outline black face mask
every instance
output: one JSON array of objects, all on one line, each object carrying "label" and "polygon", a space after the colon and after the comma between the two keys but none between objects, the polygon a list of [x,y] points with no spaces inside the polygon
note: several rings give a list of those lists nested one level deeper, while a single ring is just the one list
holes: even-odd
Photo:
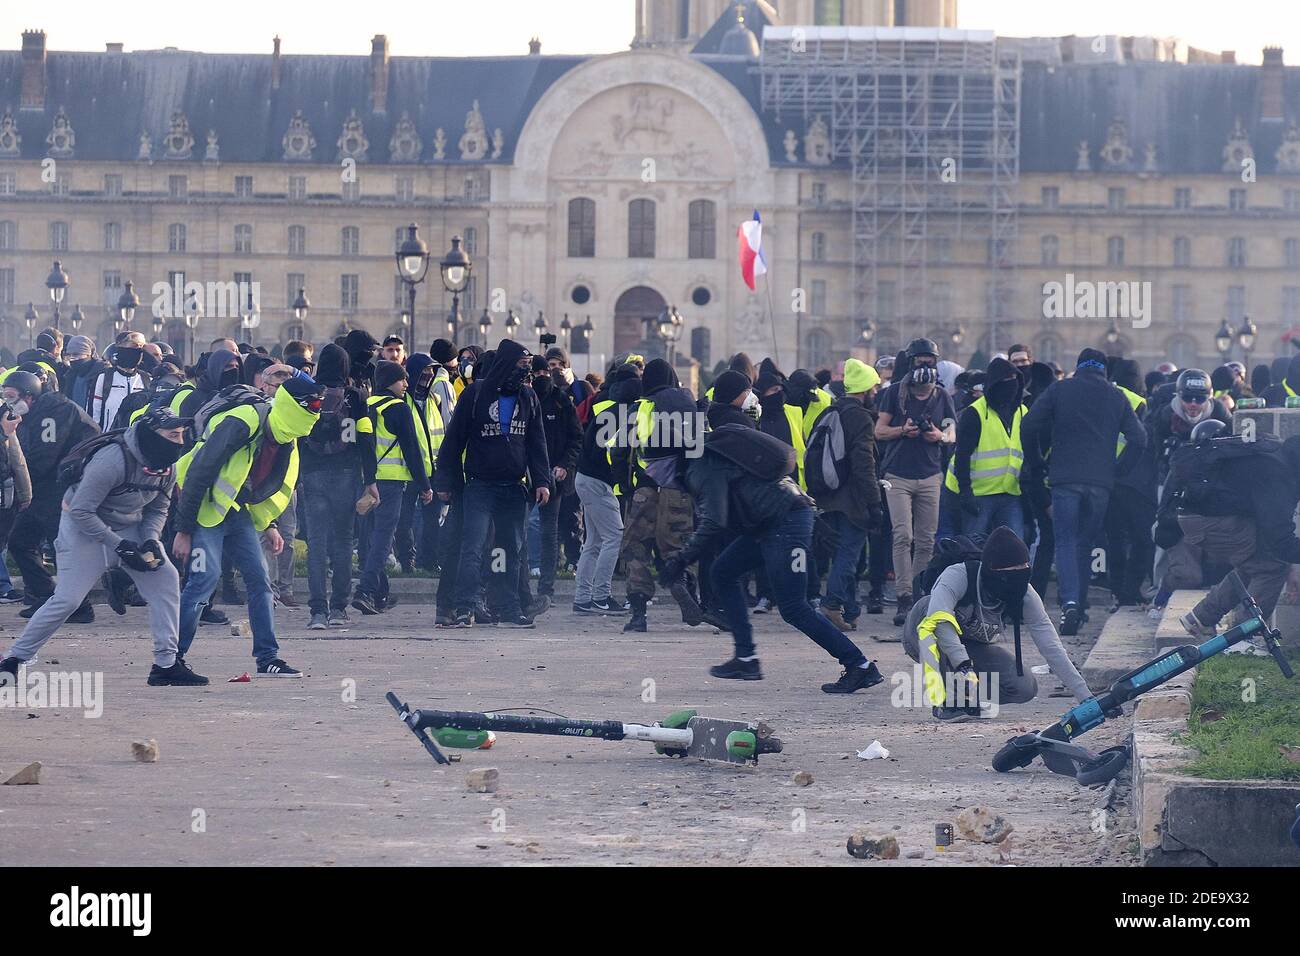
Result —
[{"label": "black face mask", "polygon": [[161,472],[171,467],[187,450],[187,444],[172,442],[151,428],[142,425],[135,431],[145,467],[153,472]]},{"label": "black face mask", "polygon": [[982,567],[980,574],[981,585],[988,596],[1010,608],[1019,610],[1030,584],[1031,568],[1004,570],[996,570]]},{"label": "black face mask", "polygon": [[239,368],[228,368],[222,372],[219,382],[219,387],[223,389],[233,385],[239,384],[241,380],[241,373]]},{"label": "black face mask", "polygon": [[132,373],[140,366],[144,353],[142,348],[135,348],[119,347],[115,352],[113,361],[116,367],[122,371]]},{"label": "black face mask", "polygon": [[553,387],[553,383],[549,374],[535,377],[532,382],[534,390],[540,398],[544,398],[548,397]]},{"label": "black face mask", "polygon": [[515,395],[520,391],[530,374],[530,370],[526,368],[516,367],[509,371],[503,380],[500,387],[500,393],[504,395]]},{"label": "black face mask", "polygon": [[770,409],[782,408],[785,404],[785,396],[783,392],[777,392],[771,395],[760,397],[760,404],[765,413]]},{"label": "black face mask", "polygon": [[989,404],[996,408],[1003,409],[1008,408],[1015,400],[1018,389],[1018,384],[1015,379],[1007,379],[990,386],[986,389]]}]

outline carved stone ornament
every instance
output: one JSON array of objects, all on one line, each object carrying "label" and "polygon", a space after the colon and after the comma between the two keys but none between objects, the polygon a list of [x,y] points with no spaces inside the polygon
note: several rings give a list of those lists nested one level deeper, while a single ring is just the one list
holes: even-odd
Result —
[{"label": "carved stone ornament", "polygon": [[353,108],[345,120],[341,134],[337,141],[338,153],[337,159],[352,159],[358,162],[366,162],[369,145],[362,122]]},{"label": "carved stone ornament", "polygon": [[1155,173],[1159,172],[1157,148],[1155,143],[1149,141],[1144,148],[1143,172],[1148,173]]},{"label": "carved stone ornament", "polygon": [[54,158],[70,158],[74,155],[75,139],[75,133],[63,108],[61,106],[54,120],[52,128],[46,139],[48,147],[47,155]]},{"label": "carved stone ornament", "polygon": [[487,155],[489,147],[489,142],[486,130],[486,126],[479,105],[479,101],[475,99],[471,110],[466,114],[465,130],[458,143],[458,148],[463,161],[476,161],[484,159]]},{"label": "carved stone ornament", "polygon": [[804,141],[804,149],[805,161],[811,165],[826,166],[831,163],[831,146],[829,129],[822,115],[818,114],[813,119],[807,130]]},{"label": "carved stone ornament", "polygon": [[1091,169],[1089,146],[1087,140],[1081,140],[1077,147],[1076,172],[1089,172]]},{"label": "carved stone ornament", "polygon": [[434,146],[434,160],[444,160],[447,142],[446,134],[443,128],[438,128],[435,133]]},{"label": "carved stone ornament", "polygon": [[1223,150],[1223,172],[1233,174],[1240,174],[1243,168],[1243,163],[1254,158],[1253,149],[1241,119],[1237,118],[1234,127]]},{"label": "carved stone ornament", "polygon": [[183,112],[175,111],[171,114],[169,130],[163,141],[164,151],[164,158],[170,160],[185,160],[191,158],[194,141],[187,119]]},{"label": "carved stone ornament", "polygon": [[787,130],[783,140],[783,145],[785,152],[786,161],[790,163],[796,163],[798,160],[797,152],[799,139],[793,130]]},{"label": "carved stone ornament", "polygon": [[282,159],[290,161],[310,161],[316,144],[312,131],[301,110],[297,110],[291,120],[288,129],[282,139],[283,154]]},{"label": "carved stone ornament", "polygon": [[8,107],[0,121],[0,157],[9,158],[17,158],[20,154],[20,147],[22,139],[11,111]]},{"label": "carved stone ornament", "polygon": [[204,160],[210,162],[219,162],[219,152],[218,137],[216,131],[210,129],[207,134]]},{"label": "carved stone ornament", "polygon": [[150,161],[152,158],[152,140],[150,134],[146,131],[142,131],[139,138],[139,146],[137,156],[137,160],[144,161]]},{"label": "carved stone ornament", "polygon": [[497,128],[494,133],[492,141],[493,149],[491,159],[499,159],[503,151],[505,140],[502,128]]},{"label": "carved stone ornament", "polygon": [[[1277,172],[1292,175],[1300,174],[1300,130],[1293,118],[1283,135],[1283,140],[1276,152]],[[3,135],[0,131],[0,140]]]},{"label": "carved stone ornament", "polygon": [[612,120],[613,141],[622,149],[643,149],[661,146],[671,141],[671,133],[668,127],[668,119],[674,111],[674,101],[668,97],[654,98],[649,88],[639,86],[630,96],[628,113],[614,116]]},{"label": "carved stone ornament", "polygon": [[1106,141],[1101,149],[1100,154],[1104,167],[1108,169],[1123,169],[1128,167],[1133,157],[1133,150],[1129,144],[1127,126],[1122,120],[1117,119],[1112,122],[1108,128]]},{"label": "carved stone ornament", "polygon": [[423,145],[414,124],[410,119],[408,113],[403,112],[390,139],[390,160],[395,163],[411,163],[418,162],[422,151]]}]

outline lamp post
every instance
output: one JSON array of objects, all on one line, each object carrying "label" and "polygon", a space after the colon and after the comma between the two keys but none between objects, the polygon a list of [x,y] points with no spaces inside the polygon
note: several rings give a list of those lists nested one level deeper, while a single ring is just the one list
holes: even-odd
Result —
[{"label": "lamp post", "polygon": [[521,321],[515,313],[513,309],[509,309],[507,317],[505,321],[505,328],[506,334],[509,338],[513,339],[517,330],[521,323]]},{"label": "lamp post", "polygon": [[584,354],[590,352],[590,342],[593,331],[593,326],[591,322],[590,315],[587,315],[583,324],[575,330],[580,334],[584,345]]},{"label": "lamp post", "polygon": [[407,317],[403,323],[404,327],[409,326],[413,329],[417,285],[425,280],[431,256],[428,246],[418,235],[418,226],[412,222],[407,228],[407,236],[396,251],[396,259],[398,276],[405,285],[408,293]]},{"label": "lamp post", "polygon": [[241,327],[245,340],[252,344],[252,335],[260,325],[260,312],[252,290],[250,288],[244,307],[241,311]]},{"label": "lamp post", "polygon": [[63,270],[60,260],[54,260],[52,270],[47,278],[45,283],[54,307],[53,324],[55,329],[59,329],[60,319],[60,306],[64,299],[69,282],[68,274]]},{"label": "lamp post", "polygon": [[869,318],[861,328],[860,335],[864,346],[870,346],[874,339],[876,328],[874,321]]},{"label": "lamp post", "polygon": [[1249,356],[1254,346],[1258,332],[1257,326],[1247,316],[1243,316],[1242,323],[1237,332],[1237,340],[1242,349],[1247,377],[1250,373]]},{"label": "lamp post", "polygon": [[184,317],[187,329],[189,344],[189,353],[191,363],[195,361],[195,338],[197,326],[204,313],[202,300],[196,295],[192,295],[184,304]]},{"label": "lamp post", "polygon": [[1114,346],[1120,341],[1120,332],[1113,318],[1105,333],[1105,339],[1108,345]]},{"label": "lamp post", "polygon": [[1228,324],[1226,318],[1221,323],[1219,330],[1215,333],[1215,343],[1216,347],[1220,353],[1221,357],[1226,358],[1232,347],[1234,339],[1234,333]]},{"label": "lamp post", "polygon": [[538,337],[539,345],[539,351],[542,344],[542,338],[547,332],[547,325],[543,312],[539,310],[537,318],[533,324],[534,329]]},{"label": "lamp post", "polygon": [[680,338],[684,329],[684,320],[674,304],[661,313],[658,318],[657,334],[665,346],[666,357],[670,365],[675,364],[675,344]]},{"label": "lamp post", "polygon": [[483,346],[487,344],[488,338],[492,325],[492,318],[487,308],[484,308],[479,320],[478,328]]},{"label": "lamp post", "polygon": [[305,319],[310,308],[310,303],[305,294],[305,288],[300,288],[291,308],[300,333],[300,337],[306,337]]},{"label": "lamp post", "polygon": [[29,340],[29,349],[34,345],[34,330],[36,325],[39,320],[39,314],[35,308],[34,303],[30,302],[25,314],[25,320],[28,332]]},{"label": "lamp post", "polygon": [[570,321],[567,313],[564,313],[560,327],[560,331],[564,337],[564,347],[567,351],[571,351],[572,336],[573,330],[573,326]]},{"label": "lamp post", "polygon": [[959,324],[954,328],[950,334],[950,339],[954,348],[959,347],[964,340],[964,328]]},{"label": "lamp post", "polygon": [[80,330],[84,321],[84,314],[77,303],[70,318],[72,329],[74,333],[78,333]]},{"label": "lamp post", "polygon": [[140,303],[139,299],[134,290],[133,282],[128,281],[117,303],[117,316],[114,322],[115,330],[119,332],[130,327],[134,317],[136,309]]},{"label": "lamp post", "polygon": [[[472,263],[469,257],[461,248],[462,240],[460,236],[454,236],[451,241],[452,245],[440,263],[440,271],[444,289],[452,295],[452,308],[448,318],[448,330],[453,342],[461,320],[460,311],[460,295],[468,286],[472,272]],[[484,332],[484,342],[486,345],[486,332]],[[484,325],[480,320],[480,329]],[[484,315],[488,315],[485,308]]]}]

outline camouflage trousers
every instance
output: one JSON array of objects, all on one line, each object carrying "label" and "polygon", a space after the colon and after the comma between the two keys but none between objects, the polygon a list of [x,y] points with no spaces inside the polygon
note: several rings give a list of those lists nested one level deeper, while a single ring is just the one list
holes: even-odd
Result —
[{"label": "camouflage trousers", "polygon": [[655,582],[656,568],[653,552],[657,550],[660,561],[666,560],[680,551],[693,530],[693,501],[688,493],[674,489],[641,487],[635,491],[626,517],[620,555],[627,569],[627,593],[653,597],[656,589]]}]

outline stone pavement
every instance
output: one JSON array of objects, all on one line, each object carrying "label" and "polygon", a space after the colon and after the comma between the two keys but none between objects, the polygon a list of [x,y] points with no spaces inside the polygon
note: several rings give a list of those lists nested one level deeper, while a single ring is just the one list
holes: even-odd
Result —
[{"label": "stone pavement", "polygon": [[[564,596],[534,630],[434,630],[431,605],[405,605],[341,631],[309,632],[306,609],[276,611],[283,656],[308,674],[303,680],[226,681],[253,668],[249,639],[232,637],[229,628],[203,627],[189,659],[214,682],[207,689],[149,688],[144,681],[151,661],[143,608],[120,618],[100,604],[95,625],[66,627],[46,648],[38,670],[103,672],[103,716],[46,708],[0,709],[0,780],[35,760],[43,764],[40,786],[0,787],[0,862],[33,865],[307,864],[724,864],[967,865],[999,862],[999,848],[960,841],[945,855],[933,852],[934,824],[953,821],[965,806],[984,803],[1016,827],[1005,848],[1014,865],[1131,863],[1132,824],[1124,811],[1097,815],[1098,795],[1038,766],[1007,777],[993,773],[988,761],[1008,736],[1053,722],[1070,702],[1046,697],[1056,681],[1041,676],[1039,699],[978,723],[938,726],[925,708],[892,707],[892,673],[913,673],[900,644],[874,642],[867,634],[892,632],[888,617],[871,618],[854,636],[887,676],[886,683],[848,697],[824,695],[817,685],[837,677],[839,665],[774,615],[755,618],[764,682],[711,680],[706,669],[731,654],[728,636],[683,625],[664,603],[650,609],[651,633],[625,637],[620,620],[578,616]],[[656,757],[651,745],[502,734],[491,751],[462,751],[463,762],[440,768],[423,751],[383,698],[389,689],[414,706],[478,710],[533,706],[570,716],[650,722],[687,705],[711,716],[769,720],[785,743],[785,753],[763,757],[756,770]],[[888,863],[856,862],[844,850],[848,835],[862,826],[897,838],[905,858]],[[469,770],[486,766],[501,771],[498,793],[470,793],[464,781]],[[1096,730],[1087,742],[1099,750],[1127,733],[1128,720]],[[8,644],[23,624],[15,607],[0,609],[0,637]],[[132,741],[157,739],[157,763],[133,760]],[[1069,648],[1079,663],[1101,627],[1096,619]],[[892,752],[888,760],[860,760],[854,754],[877,739]],[[813,774],[810,787],[793,784],[798,770]],[[1042,662],[1027,641],[1026,667]]]}]

